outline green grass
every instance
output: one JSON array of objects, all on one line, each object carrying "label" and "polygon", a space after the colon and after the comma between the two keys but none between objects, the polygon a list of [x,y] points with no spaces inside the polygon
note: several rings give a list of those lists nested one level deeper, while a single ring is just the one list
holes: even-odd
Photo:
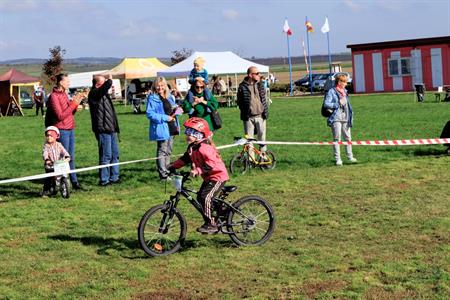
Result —
[{"label": "green grass", "polygon": [[[267,299],[447,299],[450,292],[450,239],[449,156],[445,156],[443,145],[428,146],[382,147],[354,146],[354,152],[359,164],[334,167],[330,146],[271,146],[278,158],[277,168],[269,172],[254,170],[244,176],[233,176],[229,183],[240,186],[233,199],[249,194],[257,194],[269,200],[275,209],[278,224],[271,239],[261,247],[236,248],[226,235],[202,236],[194,231],[201,223],[201,217],[184,201],[179,207],[188,219],[188,234],[183,251],[165,258],[149,258],[139,249],[136,229],[141,217],[148,208],[162,202],[168,195],[157,178],[154,162],[126,165],[121,168],[122,184],[105,188],[97,187],[97,172],[86,172],[79,175],[80,181],[89,190],[73,193],[67,202],[61,198],[39,198],[42,182],[25,182],[0,186],[0,298],[11,299],[35,298],[146,299],[231,299],[242,298]],[[355,96],[351,98],[355,113],[353,140],[428,138],[438,137],[449,115],[449,103],[414,103],[411,94]],[[26,110],[26,117],[0,118],[1,179],[42,173],[41,151],[44,127],[42,117],[34,117],[32,110]],[[320,113],[321,97],[292,98],[274,98],[268,123],[268,140],[301,141],[329,141],[331,133]],[[155,144],[148,141],[148,122],[144,115],[132,115],[130,106],[117,106],[122,131],[120,148],[122,161],[155,156]],[[78,167],[95,165],[98,159],[95,139],[90,131],[89,111],[77,112],[76,159]],[[215,134],[216,145],[231,144],[233,136],[242,135],[242,126],[237,108],[225,108],[220,110],[225,126]],[[177,137],[173,153],[182,153],[186,146],[183,137]],[[222,150],[222,156],[227,163],[237,149]]]}]

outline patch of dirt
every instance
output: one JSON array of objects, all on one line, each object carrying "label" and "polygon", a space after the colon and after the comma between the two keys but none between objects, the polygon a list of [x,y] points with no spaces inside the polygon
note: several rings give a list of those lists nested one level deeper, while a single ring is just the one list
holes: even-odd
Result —
[{"label": "patch of dirt", "polygon": [[[170,291],[172,290],[166,290],[162,291],[157,291],[137,294],[133,299],[146,300],[165,300],[172,299],[183,300],[192,299],[192,297],[184,291],[182,290]],[[195,298],[198,299],[200,298]]]},{"label": "patch of dirt", "polygon": [[336,281],[330,281],[310,282],[306,283],[301,286],[299,290],[300,293],[305,295],[309,298],[316,298],[316,296],[320,293],[332,291],[339,291],[344,289],[347,285],[348,284],[344,281],[340,281],[334,280]]},{"label": "patch of dirt", "polygon": [[410,299],[414,299],[418,298],[419,295],[414,291],[409,290],[397,291],[388,291],[381,287],[373,287],[366,291],[366,292],[363,298],[365,299],[372,300],[387,300]]}]

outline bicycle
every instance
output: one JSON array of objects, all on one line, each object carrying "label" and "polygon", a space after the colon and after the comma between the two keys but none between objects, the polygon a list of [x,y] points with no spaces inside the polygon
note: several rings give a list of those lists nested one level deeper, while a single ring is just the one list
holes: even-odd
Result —
[{"label": "bicycle", "polygon": [[243,174],[251,167],[255,168],[258,167],[263,171],[275,168],[276,164],[276,159],[275,155],[272,151],[268,150],[263,152],[254,147],[254,143],[257,139],[248,138],[234,137],[234,141],[243,143],[243,146],[239,153],[238,153],[231,159],[229,168],[231,173],[234,174],[238,173]]},{"label": "bicycle", "polygon": [[51,195],[55,195],[59,189],[60,192],[62,197],[66,199],[70,197],[70,190],[68,180],[68,174],[64,172],[66,172],[70,171],[70,169],[69,162],[62,160],[58,160],[54,162],[54,172],[63,172],[63,174],[61,175],[55,176],[54,181],[54,186],[51,187]]},{"label": "bicycle", "polygon": [[[141,247],[145,253],[151,256],[163,256],[175,253],[182,247],[187,231],[187,225],[185,217],[177,207],[182,197],[188,200],[203,217],[203,209],[200,203],[192,197],[191,193],[198,193],[184,184],[189,180],[189,172],[181,172],[180,175],[169,175],[177,192],[161,205],[157,205],[149,209],[141,219],[138,228],[138,239]],[[227,234],[237,246],[256,245],[261,245],[269,239],[275,229],[275,218],[273,210],[270,204],[262,198],[254,195],[246,196],[233,203],[227,201],[228,195],[236,190],[237,186],[224,186],[218,196],[213,198],[212,207],[212,212],[218,228],[218,233]]]}]

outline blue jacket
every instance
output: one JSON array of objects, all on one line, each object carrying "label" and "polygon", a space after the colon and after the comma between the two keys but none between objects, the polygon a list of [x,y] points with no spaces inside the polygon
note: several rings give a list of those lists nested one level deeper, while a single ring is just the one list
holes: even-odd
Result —
[{"label": "blue jacket", "polygon": [[[147,99],[146,112],[147,117],[150,121],[149,132],[149,140],[155,140],[159,141],[164,140],[169,140],[170,136],[168,124],[168,120],[169,116],[165,114],[163,103],[158,94],[150,94]],[[174,97],[170,95],[168,100],[172,106],[176,105]],[[179,128],[178,120],[176,117],[176,124]]]},{"label": "blue jacket", "polygon": [[[331,127],[333,123],[335,120],[338,109],[340,105],[339,102],[340,97],[339,96],[339,92],[333,86],[327,93],[324,100],[324,107],[329,108],[334,110],[330,117],[328,117],[327,121],[327,125]],[[352,111],[352,107],[349,100],[348,94],[346,91],[346,96],[349,114],[348,113],[348,118],[347,122],[349,127],[352,127],[353,117]]]}]

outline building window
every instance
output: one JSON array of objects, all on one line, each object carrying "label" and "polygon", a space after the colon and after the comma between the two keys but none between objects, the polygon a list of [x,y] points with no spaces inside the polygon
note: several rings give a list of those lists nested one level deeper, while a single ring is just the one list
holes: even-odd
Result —
[{"label": "building window", "polygon": [[389,59],[388,62],[389,76],[406,76],[411,75],[410,60],[410,58],[400,58],[396,59]]}]

